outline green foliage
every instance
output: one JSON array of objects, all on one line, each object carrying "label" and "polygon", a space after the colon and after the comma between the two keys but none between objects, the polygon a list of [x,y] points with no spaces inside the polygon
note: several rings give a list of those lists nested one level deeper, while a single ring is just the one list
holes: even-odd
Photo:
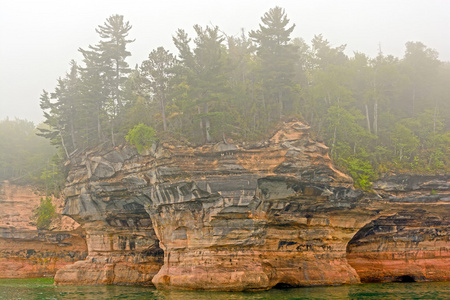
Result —
[{"label": "green foliage", "polygon": [[64,162],[60,155],[55,154],[47,163],[41,173],[39,177],[39,185],[41,189],[43,189],[46,195],[54,195],[57,197],[59,196],[65,181],[67,175],[63,166]]},{"label": "green foliage", "polygon": [[[41,104],[48,127],[42,129],[42,134],[63,149],[66,157],[109,140],[112,144],[124,137],[141,152],[154,141],[154,130],[197,144],[212,143],[227,139],[249,142],[263,138],[281,120],[291,117],[299,117],[310,125],[315,134],[324,140],[335,163],[350,173],[359,188],[370,190],[370,181],[387,171],[438,172],[450,172],[450,64],[439,61],[437,52],[418,42],[407,42],[404,57],[399,58],[379,52],[374,59],[362,53],[356,53],[351,57],[344,53],[346,45],[334,46],[320,34],[315,36],[310,43],[291,37],[295,25],[290,22],[284,9],[275,6],[262,16],[258,29],[236,36],[227,36],[217,27],[195,25],[192,39],[182,28],[174,34],[173,41],[178,52],[176,56],[162,47],[150,51],[148,59],[131,71],[125,60],[130,54],[125,47],[134,40],[126,39],[131,26],[118,15],[111,16],[97,30],[101,39],[98,44],[80,51],[83,55],[83,64],[71,63],[70,72],[58,80],[54,93],[42,93]],[[42,180],[49,182],[55,175],[52,168],[42,173]]]},{"label": "green foliage", "polygon": [[255,70],[257,80],[261,83],[261,96],[264,100],[263,106],[266,106],[263,113],[269,120],[278,121],[283,118],[283,116],[291,114],[295,109],[294,105],[297,94],[296,83],[294,82],[295,74],[295,67],[299,58],[296,45],[291,42],[291,34],[295,27],[295,24],[288,28],[289,21],[284,9],[278,7],[274,7],[264,14],[261,18],[262,24],[259,25],[259,30],[249,32],[250,37],[257,45],[257,64]]},{"label": "green foliage", "polygon": [[356,187],[360,188],[366,191],[370,191],[372,184],[371,182],[376,179],[376,175],[370,163],[367,159],[363,159],[356,157],[349,157],[346,161],[347,170],[352,178],[354,179],[354,183]]},{"label": "green foliage", "polygon": [[155,131],[152,127],[145,125],[143,123],[139,123],[141,124],[137,125],[132,129],[129,132],[125,137],[128,142],[136,147],[139,153],[142,153],[143,150],[148,148],[152,146],[152,144],[156,141],[155,136],[156,132]]},{"label": "green foliage", "polygon": [[50,197],[46,197],[45,199],[43,198],[40,199],[40,204],[36,210],[35,212],[36,224],[38,230],[49,230],[50,228],[51,223],[57,218],[56,210],[56,206],[52,204],[52,198]]},{"label": "green foliage", "polygon": [[123,20],[123,16],[113,15],[107,19],[105,23],[96,30],[101,39],[97,45],[88,47],[88,49],[79,49],[83,56],[84,66],[79,66],[75,61],[71,61],[70,72],[64,77],[59,79],[54,92],[50,93],[44,91],[41,97],[41,108],[44,112],[45,122],[48,127],[41,130],[41,135],[49,139],[64,150],[65,155],[68,159],[72,153],[95,146],[109,138],[113,145],[120,136],[117,131],[122,125],[124,113],[124,107],[129,100],[125,98],[124,84],[131,71],[125,59],[132,54],[126,50],[126,46],[134,40],[127,39],[131,25]]},{"label": "green foliage", "polygon": [[160,47],[156,50],[153,50],[149,55],[148,59],[142,63],[141,70],[143,77],[143,81],[153,96],[159,103],[163,126],[163,131],[167,131],[167,127],[166,108],[169,96],[171,92],[171,87],[170,83],[175,74],[173,72],[176,61],[174,56],[162,47]]},{"label": "green foliage", "polygon": [[394,128],[391,138],[395,147],[395,150],[398,155],[398,160],[401,161],[406,158],[407,159],[411,158],[413,152],[415,151],[419,144],[419,140],[412,130],[406,126],[400,123],[397,123]]},{"label": "green foliage", "polygon": [[54,146],[50,145],[49,141],[36,135],[36,129],[33,123],[25,120],[16,119],[12,120],[7,119],[0,122],[0,181],[8,180],[15,184],[33,184],[42,187],[43,183],[40,178],[41,174],[51,163],[52,158],[55,154],[56,150]]}]

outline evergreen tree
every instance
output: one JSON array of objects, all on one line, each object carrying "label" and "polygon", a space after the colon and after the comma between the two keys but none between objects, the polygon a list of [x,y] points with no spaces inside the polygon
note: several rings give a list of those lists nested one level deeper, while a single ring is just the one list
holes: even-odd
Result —
[{"label": "evergreen tree", "polygon": [[343,53],[345,46],[333,48],[330,46],[328,41],[320,35],[314,37],[307,65],[307,74],[309,83],[307,88],[303,90],[303,114],[308,122],[316,131],[321,136],[326,129],[324,125],[327,119],[322,117],[327,114],[330,107],[334,106],[344,108],[348,108],[354,101],[350,88],[351,78],[349,68],[347,64],[347,58]]},{"label": "evergreen tree", "polygon": [[226,106],[223,111],[227,113],[228,127],[227,134],[238,139],[253,139],[261,133],[259,129],[264,126],[265,120],[259,117],[261,112],[258,104],[257,95],[261,87],[257,84],[254,72],[255,65],[254,54],[256,50],[250,38],[243,31],[239,37],[227,36],[227,52],[225,58],[225,62],[226,84],[229,89],[228,101],[221,100]]},{"label": "evergreen tree", "polygon": [[105,70],[105,74],[108,79],[105,83],[110,84],[110,88],[111,98],[113,99],[119,110],[123,107],[123,98],[120,89],[121,84],[127,79],[125,75],[131,72],[128,63],[124,60],[132,54],[126,50],[127,45],[135,40],[126,39],[132,27],[128,22],[124,22],[122,15],[111,15],[106,21],[103,26],[99,25],[96,31],[102,39],[98,45],[92,48],[101,54],[104,65],[108,67],[108,70]]},{"label": "evergreen tree", "polygon": [[80,82],[81,80],[80,90],[83,108],[83,112],[82,120],[84,125],[82,130],[84,138],[85,146],[88,147],[96,143],[102,143],[105,139],[105,134],[103,128],[105,128],[108,117],[106,107],[109,91],[105,83],[104,69],[101,54],[95,51],[84,50],[80,48],[79,50],[83,56],[84,67],[80,68]]},{"label": "evergreen tree", "polygon": [[75,61],[71,61],[71,68],[70,73],[66,74],[66,78],[59,78],[57,86],[54,92],[49,95],[45,90],[41,96],[41,100],[40,105],[46,119],[44,123],[49,125],[50,129],[40,128],[40,133],[42,136],[50,138],[56,144],[60,142],[68,158],[71,152],[77,150],[77,119],[80,108],[79,81],[78,74],[78,67]]},{"label": "evergreen tree", "polygon": [[174,56],[162,47],[158,47],[157,49],[152,51],[149,55],[148,60],[144,61],[141,66],[142,73],[149,87],[153,97],[160,103],[160,113],[162,117],[163,129],[165,132],[167,129],[166,106],[168,102],[168,97],[170,93],[171,86],[170,86],[173,75],[173,69],[176,62]]},{"label": "evergreen tree", "polygon": [[[105,112],[109,119],[111,142],[115,145],[115,127],[120,125],[114,124],[121,122],[116,120],[124,106],[124,100],[121,89],[121,85],[126,81],[126,75],[132,71],[125,59],[132,54],[126,50],[127,45],[135,40],[126,39],[132,27],[128,22],[124,22],[122,15],[112,15],[105,21],[103,26],[99,25],[96,31],[100,36],[101,40],[97,46],[89,46],[89,50],[84,50],[80,48],[79,51],[83,54],[85,61],[91,61],[90,68],[95,68],[101,82],[102,97],[103,103],[98,102],[98,106]],[[100,116],[105,113],[98,111],[98,124],[100,127]]]},{"label": "evergreen tree", "polygon": [[440,63],[438,60],[438,54],[435,50],[428,48],[421,42],[407,42],[405,54],[402,63],[404,70],[409,82],[405,91],[405,102],[403,103],[408,109],[410,113],[409,116],[414,116],[415,112],[420,112],[423,108],[433,104],[428,97],[431,93],[432,88],[436,80],[437,70]]},{"label": "evergreen tree", "polygon": [[121,133],[125,136],[135,126],[141,123],[158,129],[158,124],[156,116],[159,112],[158,103],[153,99],[154,97],[147,78],[145,78],[138,65],[136,65],[135,69],[131,72],[123,86],[123,92],[124,96],[127,101],[122,114],[122,120]]},{"label": "evergreen tree", "polygon": [[[295,25],[290,25],[284,9],[276,6],[264,14],[258,29],[249,32],[248,38],[243,32],[239,37],[227,35],[214,26],[194,26],[195,36],[192,41],[184,30],[179,29],[173,38],[178,53],[177,58],[161,47],[150,52],[149,58],[131,72],[126,60],[130,54],[125,48],[133,41],[127,38],[131,26],[118,15],[111,16],[97,31],[102,39],[97,45],[78,50],[83,54],[83,66],[72,62],[69,73],[58,81],[54,92],[41,94],[41,103],[47,126],[40,129],[42,134],[63,148],[67,159],[76,150],[82,151],[110,139],[113,145],[118,136],[131,138],[130,131],[137,126],[161,129],[198,144],[233,139],[248,141],[261,138],[277,122],[285,116],[301,116],[313,127],[313,132],[325,141],[336,164],[350,173],[359,187],[369,190],[376,171],[380,173],[392,170],[430,172],[448,172],[450,152],[450,84],[450,64],[439,62],[437,52],[418,42],[407,42],[404,58],[386,56],[380,51],[374,59],[357,52],[350,58],[344,53],[345,45],[334,47],[321,35],[316,35],[309,45],[299,38],[290,40]],[[52,178],[53,171],[47,168],[42,178]],[[25,169],[20,163],[14,172]]]},{"label": "evergreen tree", "polygon": [[296,96],[296,85],[294,81],[295,73],[295,67],[298,57],[296,46],[290,42],[290,36],[295,27],[295,24],[287,28],[289,21],[283,9],[278,6],[267,11],[261,19],[262,23],[257,31],[251,31],[249,35],[257,45],[257,54],[260,65],[258,75],[263,88],[263,93],[262,98],[263,102],[263,106],[268,113],[269,121],[280,119],[285,113],[292,112],[294,100]]},{"label": "evergreen tree", "polygon": [[185,82],[184,86],[188,86],[188,93],[189,103],[184,107],[191,111],[188,115],[193,116],[195,109],[197,109],[197,115],[198,125],[202,133],[202,138],[207,142],[212,142],[211,131],[211,117],[217,116],[218,111],[212,112],[213,105],[220,99],[226,85],[224,82],[223,48],[222,43],[224,39],[221,35],[218,27],[211,27],[207,26],[204,30],[200,25],[195,25],[194,29],[197,35],[194,41],[196,47],[191,51],[189,44],[190,40],[184,31],[179,30],[174,38],[174,42],[179,51],[179,56],[181,68],[179,68],[181,81]]}]

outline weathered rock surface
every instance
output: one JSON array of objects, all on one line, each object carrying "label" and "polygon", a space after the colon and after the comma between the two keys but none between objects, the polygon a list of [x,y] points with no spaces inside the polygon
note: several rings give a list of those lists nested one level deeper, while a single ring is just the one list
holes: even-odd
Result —
[{"label": "weathered rock surface", "polygon": [[55,275],[56,271],[77,261],[85,259],[87,254],[85,241],[81,236],[81,232],[43,232],[23,230],[8,229],[2,228],[0,231],[0,278],[29,278],[52,277]]},{"label": "weathered rock surface", "polygon": [[361,229],[348,244],[347,257],[349,263],[357,271],[362,282],[417,281],[450,281],[450,176],[416,176],[400,175],[387,177],[374,185],[378,193],[383,196],[396,206],[401,203],[400,210],[388,216],[381,217],[371,222]]},{"label": "weathered rock surface", "polygon": [[[75,230],[77,225],[72,219],[64,217],[54,222],[53,227],[59,230],[49,231],[38,231],[33,220],[33,212],[39,204],[41,198],[37,192],[29,187],[17,186],[3,181],[0,192],[0,278],[22,278],[53,277],[58,270],[77,261],[85,259],[87,254],[87,247],[81,230]],[[58,199],[54,199],[55,204],[58,204]]]},{"label": "weathered rock surface", "polygon": [[151,280],[161,267],[163,252],[158,246],[152,227],[145,226],[142,221],[139,228],[135,228],[131,230],[127,227],[122,228],[99,222],[87,223],[85,227],[87,233],[86,239],[88,245],[89,255],[84,261],[80,261],[59,271],[55,277],[55,281],[61,285],[75,284],[80,285],[95,285],[106,284],[129,285],[151,285]]},{"label": "weathered rock surface", "polygon": [[148,204],[148,198],[139,190],[147,185],[147,181],[143,179],[139,173],[146,165],[140,165],[139,158],[132,148],[124,148],[120,151],[115,150],[104,153],[100,156],[95,151],[78,158],[69,174],[69,182],[64,191],[66,199],[65,213],[81,224],[86,233],[86,240],[89,254],[85,261],[79,262],[58,272],[55,277],[55,283],[60,284],[93,284],[152,285],[151,281],[153,277],[160,269],[163,263],[163,252],[160,248],[149,216],[143,206]]},{"label": "weathered rock surface", "polygon": [[[390,194],[369,198],[352,188],[352,180],[332,166],[327,147],[311,138],[308,126],[295,120],[284,124],[266,142],[250,145],[222,143],[200,147],[193,147],[172,141],[161,142],[143,155],[139,155],[130,147],[118,147],[114,149],[97,149],[73,159],[65,191],[66,203],[64,213],[79,222],[86,231],[89,254],[88,259],[58,272],[55,278],[56,284],[150,284],[150,279],[157,288],[171,289],[242,290],[263,290],[277,285],[298,286],[337,284],[361,282],[356,268],[347,262],[347,246],[350,240],[358,245],[361,228],[372,221],[410,209],[426,209],[431,204],[439,211],[449,211],[449,203],[444,201],[445,197],[411,201],[398,193],[392,200]],[[359,251],[349,246],[353,255]]]}]

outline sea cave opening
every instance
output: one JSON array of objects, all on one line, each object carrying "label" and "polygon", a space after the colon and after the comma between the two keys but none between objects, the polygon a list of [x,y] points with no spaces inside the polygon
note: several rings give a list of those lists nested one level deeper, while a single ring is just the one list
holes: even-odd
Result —
[{"label": "sea cave opening", "polygon": [[272,288],[275,289],[287,289],[292,288],[295,286],[285,283],[281,282],[277,284]]},{"label": "sea cave opening", "polygon": [[404,283],[416,282],[413,276],[407,275],[403,275],[398,277],[397,277],[395,281],[396,282],[406,282]]}]

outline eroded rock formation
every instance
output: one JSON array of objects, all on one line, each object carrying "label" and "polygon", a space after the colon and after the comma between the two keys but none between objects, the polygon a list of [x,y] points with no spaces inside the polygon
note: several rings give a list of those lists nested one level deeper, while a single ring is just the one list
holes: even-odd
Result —
[{"label": "eroded rock formation", "polygon": [[[37,231],[33,216],[34,212],[40,201],[39,193],[30,187],[19,186],[3,182],[0,186],[0,278],[24,278],[53,277],[58,270],[77,261],[85,259],[87,254],[87,248],[81,229],[76,230],[78,224],[68,217],[63,217],[52,223],[53,231]],[[58,212],[62,209],[59,199],[54,199]]]},{"label": "eroded rock formation", "polygon": [[150,199],[140,190],[148,185],[142,172],[146,169],[145,162],[132,148],[122,148],[120,151],[116,149],[105,153],[90,152],[72,162],[72,167],[68,179],[69,184],[65,188],[66,205],[64,213],[80,223],[86,232],[86,240],[88,248],[88,256],[85,261],[81,261],[58,272],[55,277],[55,282],[62,285],[67,284],[96,284],[151,285],[152,278],[160,269],[163,263],[163,252],[160,248],[149,216],[145,210],[144,205],[148,205]]},{"label": "eroded rock formation", "polygon": [[[374,185],[376,190],[393,208],[391,213],[372,221],[361,229],[348,244],[348,251],[347,258],[350,264],[357,271],[362,282],[417,281],[450,281],[450,176],[416,176],[400,175],[387,177]],[[382,208],[387,212],[387,208]]]},{"label": "eroded rock formation", "polygon": [[[86,230],[89,255],[86,260],[58,272],[55,281],[59,284],[148,284],[152,283],[158,288],[222,290],[263,290],[277,285],[298,286],[338,284],[360,282],[360,277],[347,259],[347,245],[351,239],[355,246],[362,241],[354,238],[365,225],[379,218],[393,215],[406,208],[422,209],[431,202],[442,211],[449,210],[448,202],[437,199],[424,201],[418,200],[413,206],[401,194],[392,200],[386,195],[367,197],[352,188],[352,179],[332,166],[327,147],[310,136],[309,127],[295,120],[284,124],[267,141],[251,145],[224,143],[194,147],[174,141],[162,141],[140,156],[131,147],[99,148],[73,158],[65,192],[66,198],[65,214],[75,219]],[[353,255],[363,252],[349,246]]]}]

